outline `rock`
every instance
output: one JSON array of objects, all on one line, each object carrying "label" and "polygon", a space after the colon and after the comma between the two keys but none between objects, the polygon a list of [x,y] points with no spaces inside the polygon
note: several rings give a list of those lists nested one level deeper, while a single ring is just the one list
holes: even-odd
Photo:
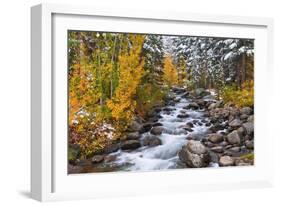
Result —
[{"label": "rock", "polygon": [[253,111],[250,107],[244,107],[240,109],[240,113],[242,114],[251,115]]},{"label": "rock", "polygon": [[155,127],[159,126],[163,126],[163,124],[159,122],[154,123],[152,126]]},{"label": "rock", "polygon": [[210,156],[207,150],[203,144],[199,141],[191,140],[186,144],[188,145],[183,146],[178,155],[179,155],[179,159],[183,162],[189,167],[195,168],[206,167],[209,165],[210,160]]},{"label": "rock", "polygon": [[140,123],[135,120],[134,119],[128,129],[130,132],[133,132],[141,130],[142,126]]},{"label": "rock", "polygon": [[248,117],[247,121],[250,122],[254,122],[254,115],[252,115]]},{"label": "rock", "polygon": [[157,146],[162,144],[161,140],[157,137],[153,135],[149,135],[151,136],[146,136],[143,140],[143,145],[146,146]]},{"label": "rock", "polygon": [[210,151],[209,150],[210,160],[210,161],[214,163],[218,163],[219,161],[219,155],[217,153]]},{"label": "rock", "polygon": [[208,108],[208,110],[210,110],[222,107],[223,105],[223,101],[221,100],[214,103],[211,103]]},{"label": "rock", "polygon": [[144,133],[150,131],[150,130],[152,127],[153,123],[147,122],[149,123],[144,123],[142,126],[142,127],[139,132],[142,133]]},{"label": "rock", "polygon": [[104,159],[104,155],[96,155],[94,156],[93,156],[91,161],[92,161],[93,164],[99,163],[103,161]]},{"label": "rock", "polygon": [[174,110],[172,107],[166,107],[162,109],[164,110],[162,111],[166,111],[170,112]]},{"label": "rock", "polygon": [[156,135],[161,135],[164,130],[164,127],[158,126],[157,127],[153,127],[150,131],[151,134]]},{"label": "rock", "polygon": [[224,147],[228,145],[228,142],[224,141],[222,141],[219,145]]},{"label": "rock", "polygon": [[230,126],[234,128],[237,128],[241,126],[242,125],[242,121],[239,119],[235,119],[229,123],[229,127]]},{"label": "rock", "polygon": [[247,134],[250,135],[254,132],[254,126],[253,122],[247,122],[243,124],[243,128],[245,129]]},{"label": "rock", "polygon": [[218,153],[222,153],[224,151],[222,146],[214,146],[216,147],[212,147],[211,150],[212,151]]},{"label": "rock", "polygon": [[234,164],[234,160],[229,156],[223,156],[221,157],[220,157],[219,161],[219,165],[222,166],[233,166]]},{"label": "rock", "polygon": [[190,128],[194,127],[194,126],[192,122],[188,122],[187,124],[186,122],[186,126],[190,127]]},{"label": "rock", "polygon": [[126,141],[122,144],[121,149],[125,150],[136,149],[140,147],[141,145],[139,141],[137,140],[128,140]]},{"label": "rock", "polygon": [[241,142],[239,134],[237,131],[238,130],[235,130],[233,131],[229,134],[228,134],[226,138],[229,143],[232,144],[240,144],[240,140]]},{"label": "rock", "polygon": [[253,149],[254,147],[254,142],[250,140],[246,140],[248,141],[245,141],[245,145],[247,149]]},{"label": "rock", "polygon": [[126,138],[128,140],[136,140],[140,138],[140,136],[139,132],[129,132],[131,133],[127,133]]},{"label": "rock", "polygon": [[198,88],[194,90],[194,95],[199,96],[197,97],[202,97],[208,95],[210,95],[210,92],[207,91],[203,88]]},{"label": "rock", "polygon": [[178,113],[177,118],[188,118],[190,116],[187,114],[179,114]]},{"label": "rock", "polygon": [[216,123],[208,129],[210,130],[210,131],[214,133],[220,130],[226,129],[225,128],[222,124]]},{"label": "rock", "polygon": [[233,147],[228,150],[231,152],[237,153],[240,152],[240,147]]},{"label": "rock", "polygon": [[246,114],[242,114],[241,116],[240,114],[240,119],[243,120],[249,119],[247,118],[250,117]]},{"label": "rock", "polygon": [[187,107],[189,108],[187,109],[193,109],[195,110],[199,109],[199,105],[195,102],[191,102]]},{"label": "rock", "polygon": [[239,127],[237,130],[238,133],[241,138],[245,133],[245,129],[243,127]]},{"label": "rock", "polygon": [[202,154],[206,153],[206,147],[199,141],[192,140],[188,142],[187,147],[190,152],[197,154]]},{"label": "rock", "polygon": [[223,141],[223,136],[221,134],[213,133],[208,135],[208,140],[213,143],[219,143]]},{"label": "rock", "polygon": [[109,162],[115,161],[117,157],[117,155],[108,155],[104,157],[104,162],[108,163]]},{"label": "rock", "polygon": [[113,142],[112,144],[106,145],[104,149],[103,148],[103,153],[106,154],[112,153],[118,151],[120,148],[120,144],[119,143],[115,143],[115,145]]}]

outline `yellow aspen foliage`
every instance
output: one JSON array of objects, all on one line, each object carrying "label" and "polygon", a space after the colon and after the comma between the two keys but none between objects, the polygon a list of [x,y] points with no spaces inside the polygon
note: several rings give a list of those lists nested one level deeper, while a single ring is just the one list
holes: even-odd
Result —
[{"label": "yellow aspen foliage", "polygon": [[177,70],[172,61],[172,58],[169,56],[168,56],[164,58],[164,71],[163,69],[164,73],[163,78],[166,84],[170,87],[173,85],[177,85],[178,83],[178,79]]},{"label": "yellow aspen foliage", "polygon": [[140,82],[144,72],[144,63],[141,59],[140,56],[144,40],[144,36],[140,35],[129,35],[129,37],[131,44],[129,51],[120,55],[118,60],[119,60],[118,66],[119,72],[119,82],[118,86],[115,91],[114,95],[112,99],[107,101],[107,106],[111,109],[112,113],[112,118],[117,121],[123,120],[125,123],[129,124],[134,116],[136,106],[136,102],[134,98],[138,86]]}]

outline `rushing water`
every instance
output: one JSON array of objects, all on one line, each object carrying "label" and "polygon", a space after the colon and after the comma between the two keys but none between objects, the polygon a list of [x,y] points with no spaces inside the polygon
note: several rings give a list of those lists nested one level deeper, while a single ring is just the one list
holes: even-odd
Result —
[{"label": "rushing water", "polygon": [[[205,124],[201,122],[204,111],[197,111],[184,109],[190,102],[186,98],[182,98],[180,94],[175,95],[180,100],[173,106],[168,106],[173,110],[169,112],[161,111],[160,114],[163,117],[159,119],[158,122],[162,123],[165,129],[159,137],[163,143],[161,145],[153,147],[144,146],[132,151],[124,151],[120,150],[112,155],[116,155],[116,160],[110,165],[114,164],[114,167],[122,167],[122,171],[146,171],[163,169],[180,168],[179,159],[177,154],[181,147],[187,143],[187,136],[191,134],[200,138],[205,134],[208,128]],[[199,123],[195,123],[192,132],[188,132],[182,128],[187,122],[191,122],[195,120]],[[185,113],[190,116],[186,118],[178,118],[177,115]],[[149,132],[143,134],[141,138],[141,142],[149,133]]]}]

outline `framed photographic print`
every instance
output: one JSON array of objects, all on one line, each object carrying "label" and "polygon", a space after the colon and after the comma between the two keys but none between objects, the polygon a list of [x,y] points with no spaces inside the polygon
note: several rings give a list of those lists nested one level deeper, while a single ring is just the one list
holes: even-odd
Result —
[{"label": "framed photographic print", "polygon": [[139,194],[198,191],[204,190],[272,186],[272,150],[273,134],[269,131],[267,109],[271,105],[269,89],[271,85],[272,69],[272,19],[263,18],[204,15],[139,11],[130,11],[48,4],[32,7],[32,36],[32,159],[31,192],[33,198],[41,201],[104,197]]}]

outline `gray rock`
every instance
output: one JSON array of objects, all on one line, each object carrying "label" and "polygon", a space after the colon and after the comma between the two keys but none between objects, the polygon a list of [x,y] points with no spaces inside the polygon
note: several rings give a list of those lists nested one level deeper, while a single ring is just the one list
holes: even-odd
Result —
[{"label": "gray rock", "polygon": [[128,130],[132,132],[141,130],[142,126],[140,123],[135,120],[134,119],[131,123],[131,124],[128,129]]},{"label": "gray rock", "polygon": [[213,143],[219,143],[223,141],[223,136],[221,134],[213,133],[208,135],[208,140]]},{"label": "gray rock", "polygon": [[140,136],[139,132],[129,132],[131,133],[127,133],[126,138],[128,140],[136,140],[140,138]]},{"label": "gray rock", "polygon": [[121,146],[121,149],[125,150],[136,149],[140,147],[141,145],[139,141],[137,140],[129,140],[125,141]]},{"label": "gray rock", "polygon": [[214,146],[216,147],[212,147],[211,150],[212,151],[218,153],[222,153],[224,151],[222,146]]},{"label": "gray rock", "polygon": [[117,155],[108,155],[104,157],[104,162],[108,163],[109,162],[115,161],[117,157]]},{"label": "gray rock", "polygon": [[253,149],[254,147],[254,142],[249,140],[248,139],[245,143],[245,144],[248,150],[249,149]]},{"label": "gray rock", "polygon": [[150,136],[146,136],[143,140],[143,145],[146,146],[152,146],[150,147],[154,146],[157,146],[162,144],[161,139],[160,139],[157,137],[153,135],[148,135]]},{"label": "gray rock", "polygon": [[190,140],[187,145],[187,149],[191,152],[195,154],[202,154],[206,153],[207,149],[206,151],[206,148],[200,141]]},{"label": "gray rock", "polygon": [[187,145],[182,147],[182,148],[179,152],[179,159],[189,167],[195,168],[206,167],[209,165],[211,158],[210,160],[210,156],[205,147],[205,146],[200,143],[200,141],[198,141],[190,140]]},{"label": "gray rock", "polygon": [[188,118],[190,116],[187,114],[179,114],[178,113],[177,118]]},{"label": "gray rock", "polygon": [[219,155],[216,153],[212,151],[209,151],[210,161],[214,163],[218,163],[219,161]]},{"label": "gray rock", "polygon": [[250,135],[254,132],[254,126],[253,122],[247,122],[243,124],[244,129],[245,129],[247,134]]},{"label": "gray rock", "polygon": [[240,147],[233,147],[228,150],[235,153],[240,152]]},{"label": "gray rock", "polygon": [[234,160],[229,156],[223,156],[221,157],[220,157],[219,161],[219,165],[222,166],[233,166],[234,164]]},{"label": "gray rock", "polygon": [[240,109],[240,113],[242,114],[251,115],[253,111],[250,107],[244,107]]},{"label": "gray rock", "polygon": [[195,102],[191,102],[188,106],[189,109],[196,109],[194,110],[199,109],[199,105]]},{"label": "gray rock", "polygon": [[235,119],[229,123],[229,126],[236,128],[240,127],[242,125],[242,121],[239,119]]},{"label": "gray rock", "polygon": [[148,122],[143,124],[141,130],[140,128],[140,133],[144,133],[150,131],[150,130],[152,127],[153,123]]},{"label": "gray rock", "polygon": [[208,95],[210,95],[210,92],[207,91],[203,88],[198,88],[194,90],[194,95],[202,97]]},{"label": "gray rock", "polygon": [[254,122],[254,115],[252,115],[248,117],[247,121],[250,122]]},{"label": "gray rock", "polygon": [[93,156],[91,161],[92,161],[93,164],[99,163],[103,161],[104,159],[104,155],[96,155],[94,156]]},{"label": "gray rock", "polygon": [[164,130],[164,127],[158,126],[157,127],[153,127],[150,131],[151,134],[156,135],[161,135]]},{"label": "gray rock", "polygon": [[226,138],[229,143],[232,144],[240,144],[241,140],[240,139],[239,132],[238,134],[237,130],[232,131],[230,134],[228,134]]},{"label": "gray rock", "polygon": [[157,122],[153,124],[153,127],[162,126],[163,126],[163,124],[159,122]]},{"label": "gray rock", "polygon": [[238,133],[241,138],[244,134],[245,132],[245,129],[242,127],[239,127],[237,130]]},{"label": "gray rock", "polygon": [[244,120],[248,119],[249,115],[245,114],[241,114],[243,115],[240,115],[240,119],[243,120]]}]

